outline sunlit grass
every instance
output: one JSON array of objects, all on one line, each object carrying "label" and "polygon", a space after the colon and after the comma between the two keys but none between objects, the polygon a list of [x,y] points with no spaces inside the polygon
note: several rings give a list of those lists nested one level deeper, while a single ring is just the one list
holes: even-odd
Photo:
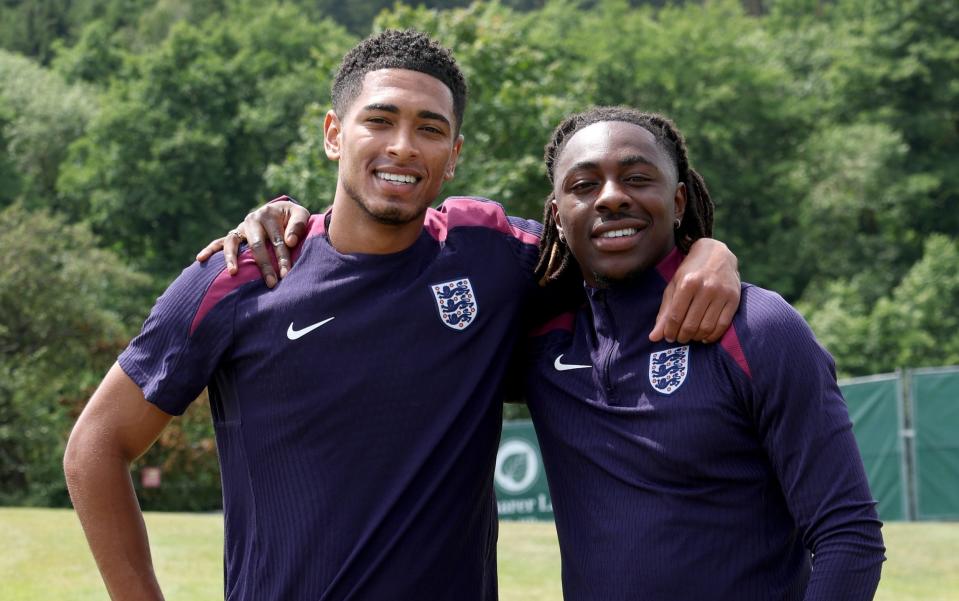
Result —
[{"label": "sunlit grass", "polygon": [[[42,599],[69,599],[73,601],[104,601],[108,598],[73,511],[66,510],[29,509],[0,508],[0,601],[34,601]],[[888,556],[876,601],[959,601],[959,523],[889,523],[884,528]],[[168,601],[205,601],[222,598],[222,519],[220,515],[203,514],[148,513],[146,517],[156,569]],[[502,601],[553,601],[561,598],[559,557],[554,526],[550,523],[504,522],[500,525],[499,564],[500,596]]]},{"label": "sunlit grass", "polygon": [[[61,599],[75,601],[106,601],[108,596],[75,515],[71,510],[27,509],[8,509],[0,509],[0,531],[3,541],[0,559],[0,601],[31,601]],[[151,547],[156,571],[168,601],[210,600],[223,598],[222,571],[222,557],[223,533],[221,516],[207,514],[147,513],[145,518],[151,539]]]}]

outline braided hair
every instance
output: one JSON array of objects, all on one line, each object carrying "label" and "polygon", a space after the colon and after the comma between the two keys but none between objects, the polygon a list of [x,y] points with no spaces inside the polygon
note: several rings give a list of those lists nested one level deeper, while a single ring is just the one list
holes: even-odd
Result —
[{"label": "braided hair", "polygon": [[[657,143],[672,160],[677,174],[678,181],[686,184],[687,202],[683,218],[675,233],[675,242],[685,254],[694,242],[700,238],[712,236],[714,205],[702,176],[690,167],[685,139],[682,134],[670,119],[660,114],[643,112],[627,107],[619,106],[614,107],[598,107],[569,116],[554,130],[550,142],[546,145],[544,159],[550,184],[554,182],[554,171],[560,155],[569,139],[578,131],[590,125],[601,122],[624,122],[640,126],[652,133]],[[553,216],[552,205],[554,198],[552,191],[546,199],[543,219],[544,231],[540,243],[540,253],[535,273],[541,285],[575,279],[578,286],[582,276],[576,268],[576,262],[567,244],[561,238]]]}]

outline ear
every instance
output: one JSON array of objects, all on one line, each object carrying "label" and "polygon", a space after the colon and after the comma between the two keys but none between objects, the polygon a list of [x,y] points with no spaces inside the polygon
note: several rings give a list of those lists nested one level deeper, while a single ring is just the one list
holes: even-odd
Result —
[{"label": "ear", "polygon": [[678,182],[674,196],[674,218],[681,221],[684,215],[687,201],[687,194],[686,185],[682,182]]},{"label": "ear", "polygon": [[565,235],[561,221],[560,216],[558,209],[558,203],[554,195],[553,195],[550,201],[550,209],[552,214],[553,220],[557,228],[558,233],[561,241],[565,241]]},{"label": "ear", "polygon": [[324,121],[324,148],[327,158],[333,161],[338,161],[340,157],[341,138],[340,138],[342,130],[341,124],[339,119],[333,110],[327,112]]},{"label": "ear", "polygon": [[444,173],[444,181],[451,181],[454,177],[458,159],[464,140],[464,137],[461,133],[454,142],[451,154],[446,166]]}]

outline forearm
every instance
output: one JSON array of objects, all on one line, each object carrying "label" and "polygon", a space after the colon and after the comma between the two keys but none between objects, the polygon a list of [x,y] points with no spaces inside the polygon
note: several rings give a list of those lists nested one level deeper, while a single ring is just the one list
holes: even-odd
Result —
[{"label": "forearm", "polygon": [[163,599],[154,571],[145,526],[129,472],[129,463],[119,452],[93,448],[88,443],[71,439],[65,460],[65,470],[70,495],[88,542],[111,598],[115,600],[155,601]]},{"label": "forearm", "polygon": [[64,459],[64,468],[69,491],[92,552],[112,599],[127,601],[155,601],[163,598],[154,574],[146,531],[129,472],[131,462],[149,448],[171,418],[146,400],[138,386],[115,364],[84,409],[70,436]]},{"label": "forearm", "polygon": [[881,532],[881,522],[878,518],[856,442],[850,429],[845,427],[821,444],[830,462],[828,469],[820,467],[822,471],[819,486],[812,489],[810,496],[819,500],[820,510],[801,512],[811,516],[806,529],[806,542],[813,554],[813,570],[805,598],[806,601],[841,599],[851,601],[871,601],[878,586],[885,549]]},{"label": "forearm", "polygon": [[828,601],[839,599],[846,601],[871,601],[874,597],[880,578],[882,562],[883,546],[878,525],[865,523],[857,525],[857,529],[844,532],[833,540],[819,545],[813,559],[812,575],[804,599],[808,601]]}]

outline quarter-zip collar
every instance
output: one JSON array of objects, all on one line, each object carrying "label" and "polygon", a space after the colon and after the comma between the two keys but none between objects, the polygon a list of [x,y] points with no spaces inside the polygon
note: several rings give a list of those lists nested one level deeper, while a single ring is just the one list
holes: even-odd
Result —
[{"label": "quarter-zip collar", "polygon": [[633,360],[646,355],[655,347],[662,343],[650,343],[648,336],[653,327],[666,286],[683,257],[678,248],[674,250],[656,266],[627,281],[616,282],[606,288],[597,288],[586,285],[591,327],[588,332],[589,350],[595,369],[594,377],[608,405],[615,406],[631,402],[628,398],[620,400],[618,392],[620,382],[630,381],[641,367]]}]

